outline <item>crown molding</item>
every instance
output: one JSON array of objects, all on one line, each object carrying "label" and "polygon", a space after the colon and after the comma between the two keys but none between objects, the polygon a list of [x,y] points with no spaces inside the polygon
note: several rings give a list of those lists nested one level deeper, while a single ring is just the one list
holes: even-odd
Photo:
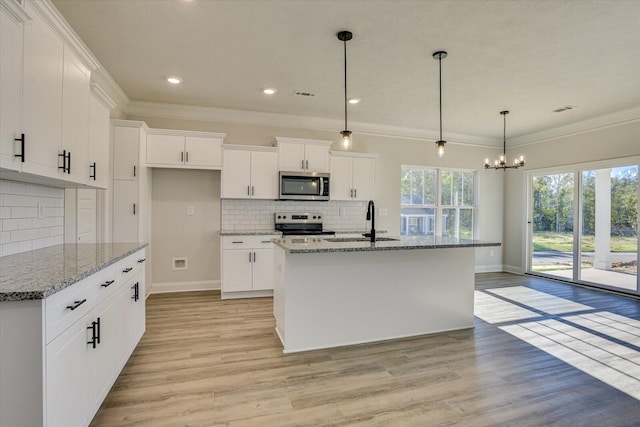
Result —
[{"label": "crown molding", "polygon": [[629,109],[566,125],[542,131],[511,138],[509,142],[510,147],[524,146],[539,143],[553,139],[575,135],[635,122],[640,121],[640,107]]},{"label": "crown molding", "polygon": [[53,28],[55,32],[61,36],[65,44],[69,45],[78,54],[85,64],[92,71],[96,69],[100,66],[99,62],[52,3],[51,0],[28,0],[28,5],[40,13],[45,20]]},{"label": "crown molding", "polygon": [[[128,115],[157,118],[190,120],[279,127],[303,129],[334,132],[338,135],[337,129],[341,129],[343,125],[341,120],[285,114],[206,107],[136,101],[132,101],[128,104],[127,111]],[[361,122],[350,122],[350,126],[356,134],[409,139],[434,141],[438,140],[438,133],[434,131]],[[500,146],[501,140],[490,138],[448,133],[449,143],[464,145],[495,147]]]},{"label": "crown molding", "polygon": [[91,73],[91,78],[93,82],[98,84],[105,93],[115,104],[119,109],[126,113],[128,112],[128,107],[131,101],[128,97],[103,66],[100,64],[98,68]]},{"label": "crown molding", "polygon": [[91,83],[90,86],[91,92],[96,99],[109,109],[116,107],[116,104],[108,95],[99,85],[95,83]]},{"label": "crown molding", "polygon": [[5,11],[14,19],[19,22],[25,22],[30,20],[30,17],[24,10],[20,5],[20,4],[13,0],[0,0],[0,9]]}]

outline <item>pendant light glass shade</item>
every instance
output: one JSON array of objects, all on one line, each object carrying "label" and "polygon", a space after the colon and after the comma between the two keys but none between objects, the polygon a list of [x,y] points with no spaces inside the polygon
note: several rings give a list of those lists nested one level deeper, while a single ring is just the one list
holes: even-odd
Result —
[{"label": "pendant light glass shade", "polygon": [[491,163],[488,157],[487,159],[486,157],[484,165],[485,169],[493,169],[497,170],[500,169],[504,170],[509,169],[515,169],[525,166],[525,161],[524,156],[515,157],[511,165],[507,165],[506,146],[506,116],[510,112],[506,110],[499,113],[503,116],[503,153],[496,159]]},{"label": "pendant light glass shade", "polygon": [[344,122],[345,120],[344,130],[339,133],[342,135],[342,146],[343,150],[350,150],[352,147],[352,132],[348,130],[347,109],[348,104],[347,89],[347,57],[346,42],[352,39],[353,35],[350,31],[340,31],[337,35],[338,39],[343,42],[344,50]]},{"label": "pendant light glass shade", "polygon": [[433,59],[438,60],[439,66],[439,121],[440,137],[438,141],[436,141],[436,152],[438,157],[442,158],[445,153],[445,146],[446,142],[442,136],[442,71],[441,64],[443,59],[448,55],[446,51],[438,51],[433,53]]}]

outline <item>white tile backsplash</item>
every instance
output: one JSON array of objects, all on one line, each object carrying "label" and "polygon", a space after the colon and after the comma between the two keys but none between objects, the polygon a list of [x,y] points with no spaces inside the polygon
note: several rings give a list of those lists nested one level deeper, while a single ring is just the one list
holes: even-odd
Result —
[{"label": "white tile backsplash", "polygon": [[[64,243],[64,190],[59,188],[0,180],[0,256],[4,256]],[[45,218],[38,218],[38,203],[42,203]]]},{"label": "white tile backsplash", "polygon": [[367,229],[366,216],[367,202],[341,201],[315,202],[298,202],[290,201],[223,199],[221,203],[222,216],[221,214],[222,231],[251,230],[274,229],[274,212],[318,212],[322,214],[324,229],[335,231],[344,230],[363,230]]}]

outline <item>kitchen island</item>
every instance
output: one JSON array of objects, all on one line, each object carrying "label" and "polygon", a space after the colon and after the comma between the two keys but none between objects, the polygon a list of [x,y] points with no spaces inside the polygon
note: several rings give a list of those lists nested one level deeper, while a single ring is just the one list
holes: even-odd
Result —
[{"label": "kitchen island", "polygon": [[396,240],[371,242],[346,239],[287,238],[275,240],[275,255],[274,315],[276,320],[276,331],[284,347],[284,352],[288,353],[407,337],[473,327],[474,260],[476,247],[500,246],[500,243],[441,237],[403,237]]}]

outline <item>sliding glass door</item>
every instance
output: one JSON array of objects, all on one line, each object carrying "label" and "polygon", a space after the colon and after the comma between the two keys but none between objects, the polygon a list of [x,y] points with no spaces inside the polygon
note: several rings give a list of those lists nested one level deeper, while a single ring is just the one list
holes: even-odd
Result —
[{"label": "sliding glass door", "polygon": [[531,271],[564,278],[572,278],[574,259],[574,173],[556,173],[546,175],[534,176],[532,180],[532,214]]},{"label": "sliding glass door", "polygon": [[639,169],[638,164],[612,163],[598,163],[598,167],[584,168],[551,173],[532,174],[530,181],[530,215],[528,272],[580,283],[584,283],[638,294],[638,278],[637,273],[639,240],[638,235],[639,190],[638,181]]}]

